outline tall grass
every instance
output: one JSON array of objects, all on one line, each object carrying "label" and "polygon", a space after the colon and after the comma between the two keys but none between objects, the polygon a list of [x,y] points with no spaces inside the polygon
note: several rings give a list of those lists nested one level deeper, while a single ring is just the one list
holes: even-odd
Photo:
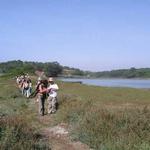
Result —
[{"label": "tall grass", "polygon": [[[55,120],[55,124],[59,124],[61,122],[67,122],[70,126],[71,134],[74,140],[79,140],[87,144],[92,148],[96,150],[150,150],[150,94],[149,90],[140,90],[128,88],[110,88],[89,86],[77,84],[58,82],[60,88],[58,100],[59,100],[59,108],[56,114],[50,117]],[[32,149],[50,149],[47,141],[43,141],[41,135],[36,131],[41,127],[39,122],[37,118],[37,112],[36,107],[33,102],[22,97],[14,83],[13,79],[2,77],[0,81],[2,88],[0,91],[0,149],[17,149],[21,150]],[[51,126],[51,123],[48,124]]]},{"label": "tall grass", "polygon": [[92,148],[99,150],[101,149],[128,150],[134,150],[141,149],[145,150],[146,148],[150,149],[150,111],[145,109],[141,110],[135,109],[129,110],[129,109],[113,112],[108,111],[110,110],[105,109],[95,108],[95,109],[86,113],[83,120],[80,120],[76,129],[74,132],[78,139],[85,143],[89,144]]},{"label": "tall grass", "polygon": [[48,142],[45,138],[45,137],[41,136],[39,132],[38,131],[39,126],[37,126],[37,120],[35,114],[36,114],[35,110],[35,106],[31,105],[32,101],[30,101],[23,97],[22,96],[17,87],[14,80],[11,79],[13,78],[3,76],[0,80],[0,84],[1,88],[0,93],[0,150],[50,150],[49,140]]},{"label": "tall grass", "polygon": [[[72,125],[72,135],[75,140],[79,140],[87,144],[92,148],[96,150],[150,150],[150,112],[148,99],[150,95],[149,96],[149,91],[145,90],[108,88],[103,88],[87,87],[80,85],[68,85],[67,83],[69,93],[65,88],[66,95],[64,92],[60,93],[59,99],[61,108],[58,112],[58,117],[57,115],[58,122],[63,120],[63,121],[68,123]],[[90,93],[95,93],[99,97],[92,98]],[[98,93],[93,92],[88,90],[96,90]],[[109,99],[105,100],[109,95]],[[75,95],[76,92],[79,95]],[[75,88],[78,86],[80,88]],[[64,86],[62,83],[62,87]],[[79,90],[79,92],[76,91]]]},{"label": "tall grass", "polygon": [[32,149],[41,150],[50,150],[49,145],[44,141],[39,140],[42,139],[41,135],[33,128],[23,119],[18,117],[10,117],[6,116],[0,118],[0,149],[3,150],[10,150],[8,149],[15,150],[34,150]]}]

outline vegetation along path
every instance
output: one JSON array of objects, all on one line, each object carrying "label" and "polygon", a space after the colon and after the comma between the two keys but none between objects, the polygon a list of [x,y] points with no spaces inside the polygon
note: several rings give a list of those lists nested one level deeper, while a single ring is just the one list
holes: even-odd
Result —
[{"label": "vegetation along path", "polygon": [[0,79],[1,86],[0,95],[0,149],[9,149],[13,150],[20,149],[24,150],[29,149],[38,149],[42,150],[44,149],[61,150],[65,149],[70,150],[87,150],[91,148],[97,150],[150,150],[150,90],[145,90],[126,88],[108,88],[104,87],[88,86],[76,83],[65,83],[57,80],[57,82],[60,88],[59,95],[59,108],[56,114],[48,116],[47,114],[43,117],[38,115],[38,104],[36,99],[27,99],[22,96],[16,85],[14,80],[8,76],[1,76]]},{"label": "vegetation along path", "polygon": [[[70,135],[69,131],[71,127],[66,123],[58,123],[55,121],[56,117],[57,114],[50,115],[46,114],[44,115],[46,116],[37,116],[37,120],[41,126],[39,129],[40,133],[44,139],[45,138],[48,142],[49,140],[51,148],[53,150],[91,150],[88,145],[81,143],[83,142],[77,141],[73,141],[73,140]],[[37,103],[33,98],[32,101],[31,105],[36,105],[35,110],[36,108],[36,112],[38,112],[38,108]]]},{"label": "vegetation along path", "polygon": [[[18,123],[23,129],[23,126],[27,124],[34,129],[33,130],[32,132],[37,132],[35,136],[39,136],[39,142],[37,137],[38,144],[34,145],[35,142],[33,138],[33,143],[21,145],[22,141],[14,146],[12,144],[12,149],[17,149],[17,147],[22,148],[20,149],[25,149],[24,145],[28,145],[29,149],[35,148],[40,149],[64,150],[89,150],[89,147],[85,144],[80,143],[82,142],[76,142],[72,140],[69,134],[69,125],[65,123],[59,123],[55,122],[56,114],[52,115],[47,115],[46,113],[44,117],[38,115],[38,102],[34,99],[27,99],[23,97],[22,96],[18,90],[16,86],[15,81],[11,79],[3,80],[6,78],[2,78],[1,81],[1,85],[3,85],[3,91],[1,91],[0,96],[0,116],[0,120],[3,124],[7,123],[9,128],[16,126]],[[7,149],[15,140],[17,143],[17,137],[14,137],[14,141],[9,139],[8,135],[4,135],[0,134],[2,138],[1,140],[3,140],[3,135],[6,140],[7,141],[1,141],[2,145],[0,147],[2,149]],[[14,117],[10,120],[9,116]],[[11,124],[12,119],[13,119],[15,121]],[[25,134],[20,132],[16,134]],[[25,129],[26,130],[25,132],[31,129]],[[14,128],[13,131],[7,131],[10,132],[14,132]],[[26,124],[22,125],[22,122]],[[30,136],[34,136],[34,134],[32,135]],[[5,127],[0,126],[3,128]],[[25,139],[20,139],[23,140]],[[9,141],[10,143],[7,142]]]}]

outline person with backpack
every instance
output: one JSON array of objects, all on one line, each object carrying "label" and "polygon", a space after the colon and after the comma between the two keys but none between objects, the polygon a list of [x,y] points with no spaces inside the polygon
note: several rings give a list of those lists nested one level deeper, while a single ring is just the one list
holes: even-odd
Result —
[{"label": "person with backpack", "polygon": [[37,92],[39,104],[39,114],[42,116],[44,116],[45,110],[45,103],[47,90],[47,86],[44,81],[46,80],[42,80],[40,76],[38,79]]},{"label": "person with backpack", "polygon": [[29,81],[25,79],[23,84],[24,90],[24,96],[29,97]]},{"label": "person with backpack", "polygon": [[25,95],[25,91],[26,93],[25,88],[25,79],[23,78],[21,78],[21,81],[19,87],[20,85],[20,88],[22,95]]},{"label": "person with backpack", "polygon": [[28,78],[25,82],[24,85],[25,91],[25,95],[28,99],[30,97],[32,90],[32,83],[31,79]]},{"label": "person with backpack", "polygon": [[49,85],[47,89],[47,90],[48,96],[49,94],[47,101],[48,99],[48,114],[51,114],[56,112],[57,108],[58,101],[57,98],[57,92],[59,88],[57,84],[55,83],[53,78],[49,77],[51,78],[48,79]]}]

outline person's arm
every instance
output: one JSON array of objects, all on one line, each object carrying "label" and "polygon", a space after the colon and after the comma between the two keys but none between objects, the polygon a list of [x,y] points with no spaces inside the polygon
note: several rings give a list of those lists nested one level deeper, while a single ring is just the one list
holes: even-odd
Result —
[{"label": "person's arm", "polygon": [[47,89],[47,93],[50,93],[51,92],[51,88],[49,86]]},{"label": "person's arm", "polygon": [[58,85],[56,83],[55,86],[54,86],[50,89],[53,91],[58,91],[59,89]]},{"label": "person's arm", "polygon": [[47,92],[47,88],[46,88],[42,85],[40,85],[39,88],[39,93],[41,93],[42,94]]}]

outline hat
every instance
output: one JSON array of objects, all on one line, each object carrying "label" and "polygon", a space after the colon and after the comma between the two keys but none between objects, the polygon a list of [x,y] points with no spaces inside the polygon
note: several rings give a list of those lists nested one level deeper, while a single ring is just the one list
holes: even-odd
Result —
[{"label": "hat", "polygon": [[40,77],[39,76],[38,81],[41,81],[43,79]]},{"label": "hat", "polygon": [[51,82],[55,80],[51,77],[47,80]]}]

